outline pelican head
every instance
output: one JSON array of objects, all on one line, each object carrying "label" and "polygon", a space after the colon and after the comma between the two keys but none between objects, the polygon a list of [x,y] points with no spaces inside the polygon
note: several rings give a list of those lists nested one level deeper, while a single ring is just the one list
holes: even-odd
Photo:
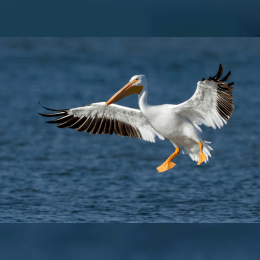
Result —
[{"label": "pelican head", "polygon": [[122,99],[130,95],[135,94],[140,94],[142,91],[144,87],[145,89],[147,85],[147,81],[145,75],[134,75],[127,84],[115,94],[106,102],[106,106],[107,106],[113,103],[117,102]]}]

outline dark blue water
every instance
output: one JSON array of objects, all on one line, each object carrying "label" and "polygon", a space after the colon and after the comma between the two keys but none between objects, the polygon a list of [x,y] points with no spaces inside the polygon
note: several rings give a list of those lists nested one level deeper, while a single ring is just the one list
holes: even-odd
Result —
[{"label": "dark blue water", "polygon": [[62,259],[66,260],[77,259],[83,259],[92,260],[97,259],[134,260],[159,260],[157,259],[168,260],[176,259],[185,260],[206,260],[210,259],[219,260],[225,259],[234,260],[259,260],[260,247],[259,249],[260,227],[258,224],[252,225],[234,224],[230,225],[222,224],[113,224],[63,224],[59,225],[55,224],[25,224],[21,225],[1,225],[0,242],[1,258],[11,260],[15,259],[28,260],[51,260]]},{"label": "dark blue water", "polygon": [[[260,97],[259,75],[260,67],[260,39],[256,38],[57,38],[0,38],[0,110],[1,114],[0,135],[0,222],[260,222],[260,175],[259,171],[260,143],[259,139]],[[173,169],[159,174],[156,169],[174,150],[171,142],[158,140],[155,144],[125,137],[80,133],[71,129],[59,129],[53,125],[45,124],[46,118],[40,117],[36,112],[46,112],[38,105],[39,100],[44,106],[60,109],[75,107],[88,103],[106,101],[128,81],[134,74],[146,74],[148,81],[149,92],[148,101],[151,105],[169,103],[178,104],[190,98],[196,89],[196,83],[204,77],[215,76],[220,62],[224,66],[224,74],[231,70],[232,74],[230,81],[235,81],[233,94],[235,110],[227,125],[219,130],[203,127],[204,139],[212,142],[213,152],[209,163],[198,166],[186,155],[180,155],[173,161],[177,164]],[[133,95],[119,102],[119,104],[137,108],[137,96]]]}]

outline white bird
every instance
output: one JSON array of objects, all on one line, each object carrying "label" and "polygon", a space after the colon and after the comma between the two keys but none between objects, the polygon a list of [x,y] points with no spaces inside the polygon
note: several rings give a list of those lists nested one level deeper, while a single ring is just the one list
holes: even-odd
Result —
[{"label": "white bird", "polygon": [[[45,108],[58,113],[46,114],[39,114],[43,116],[50,117],[61,116],[57,119],[46,123],[58,123],[57,127],[62,128],[68,127],[76,130],[80,132],[85,131],[94,134],[113,134],[143,139],[146,141],[155,142],[155,135],[163,140],[169,139],[175,148],[175,152],[160,166],[156,168],[159,172],[163,172],[175,166],[172,159],[178,155],[182,147],[182,154],[187,154],[199,165],[203,162],[207,162],[209,158],[211,147],[207,144],[211,142],[203,141],[200,136],[201,129],[199,125],[203,124],[209,127],[220,128],[225,124],[233,112],[234,106],[232,100],[233,83],[223,83],[231,77],[231,71],[224,78],[220,79],[224,67],[220,64],[218,72],[214,77],[207,80],[203,79],[197,83],[197,88],[193,96],[188,100],[178,105],[168,104],[153,106],[148,105],[147,100],[147,81],[145,75],[139,75],[133,76],[127,84],[106,102],[95,103],[81,107],[64,110],[56,110]],[[112,104],[130,95],[137,93],[140,110]]]}]

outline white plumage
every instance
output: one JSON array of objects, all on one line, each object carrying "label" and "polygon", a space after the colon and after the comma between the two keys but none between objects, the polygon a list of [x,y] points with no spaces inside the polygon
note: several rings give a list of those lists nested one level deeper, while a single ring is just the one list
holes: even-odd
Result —
[{"label": "white plumage", "polygon": [[[182,147],[182,153],[189,155],[193,161],[197,161],[200,165],[203,161],[207,162],[212,148],[207,144],[211,143],[201,139],[200,134],[202,131],[199,125],[203,124],[214,128],[220,128],[226,124],[234,109],[232,98],[233,83],[223,83],[230,78],[230,71],[225,78],[219,79],[223,71],[222,65],[220,64],[218,73],[214,77],[207,80],[203,79],[197,83],[197,88],[193,96],[188,100],[178,105],[167,104],[158,106],[150,106],[147,102],[147,81],[144,75],[133,76],[130,80],[128,84],[119,91],[107,102],[94,103],[83,107],[74,108],[66,110],[51,110],[59,113],[45,114],[39,114],[45,116],[60,116],[62,117],[47,123],[57,123],[60,128],[68,127],[76,129],[80,132],[85,131],[94,134],[113,134],[138,138],[142,139],[146,141],[155,142],[155,135],[163,140],[165,138],[170,140],[176,149],[175,153],[167,159],[165,163],[156,169],[160,171],[164,171],[171,168],[175,165],[171,161],[179,152]],[[140,110],[112,104],[129,95],[138,93]]]},{"label": "white plumage", "polygon": [[[70,115],[72,115],[75,117],[88,119],[87,118],[95,119],[93,118],[100,118],[101,120],[99,123],[97,120],[96,124],[101,128],[103,122],[103,129],[100,128],[99,131],[106,134],[105,129],[106,124],[111,127],[110,119],[113,120],[117,120],[116,126],[118,129],[115,134],[125,136],[131,135],[130,131],[126,131],[128,130],[127,124],[135,130],[139,130],[141,134],[140,138],[144,140],[144,141],[155,142],[155,136],[157,136],[164,141],[164,137],[163,137],[155,131],[149,122],[140,110],[126,107],[118,105],[112,104],[106,107],[104,102],[100,102],[98,103],[94,103],[90,105],[82,107],[71,109],[66,112]],[[115,127],[115,121],[114,124]]]}]

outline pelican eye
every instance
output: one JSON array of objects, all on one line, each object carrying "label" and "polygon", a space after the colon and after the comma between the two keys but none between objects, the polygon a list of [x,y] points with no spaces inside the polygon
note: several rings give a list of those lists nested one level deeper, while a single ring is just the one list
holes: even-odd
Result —
[{"label": "pelican eye", "polygon": [[138,80],[138,79],[137,77],[134,81],[135,84]]}]

